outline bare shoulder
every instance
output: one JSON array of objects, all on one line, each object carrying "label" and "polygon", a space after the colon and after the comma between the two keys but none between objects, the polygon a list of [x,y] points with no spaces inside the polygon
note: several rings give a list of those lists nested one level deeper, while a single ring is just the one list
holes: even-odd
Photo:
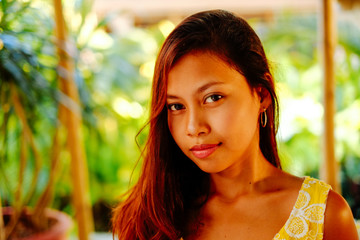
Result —
[{"label": "bare shoulder", "polygon": [[350,208],[345,199],[340,195],[332,190],[329,191],[329,192],[325,214],[324,233],[324,240],[358,240],[359,238],[356,228],[353,216]]},{"label": "bare shoulder", "polygon": [[280,189],[295,191],[296,195],[300,189],[304,180],[304,178],[303,177],[299,177],[280,170],[280,172],[279,170],[275,176],[276,177],[271,178],[272,182],[276,185],[278,185]]}]

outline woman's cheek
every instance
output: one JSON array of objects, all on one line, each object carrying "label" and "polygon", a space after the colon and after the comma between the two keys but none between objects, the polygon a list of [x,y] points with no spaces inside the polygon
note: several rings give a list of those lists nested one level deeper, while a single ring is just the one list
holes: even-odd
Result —
[{"label": "woman's cheek", "polygon": [[181,147],[181,144],[180,139],[182,139],[181,134],[181,133],[185,134],[183,127],[179,118],[175,116],[169,116],[168,119],[168,126],[171,134],[177,144]]},{"label": "woman's cheek", "polygon": [[234,126],[234,121],[236,118],[236,112],[232,110],[230,104],[223,104],[223,105],[216,109],[210,113],[208,119],[209,119],[212,130],[217,132],[228,133],[232,129],[228,130],[233,126]]}]

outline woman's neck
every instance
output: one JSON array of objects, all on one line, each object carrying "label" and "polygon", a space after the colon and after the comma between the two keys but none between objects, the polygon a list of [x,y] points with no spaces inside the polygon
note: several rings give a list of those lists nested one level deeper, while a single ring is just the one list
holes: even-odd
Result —
[{"label": "woman's neck", "polygon": [[278,174],[281,170],[275,167],[267,161],[261,152],[251,158],[241,161],[236,165],[219,173],[215,173],[210,175],[211,181],[211,190],[210,195],[214,197],[218,197],[226,201],[232,202],[242,195],[250,194],[254,194],[265,191],[264,185],[270,177]]}]

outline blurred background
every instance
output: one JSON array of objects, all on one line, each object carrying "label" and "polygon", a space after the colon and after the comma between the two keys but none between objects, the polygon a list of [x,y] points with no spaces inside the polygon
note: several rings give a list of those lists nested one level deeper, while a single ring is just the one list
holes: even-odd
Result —
[{"label": "blurred background", "polygon": [[[120,196],[132,185],[128,180],[136,181],[138,171],[135,167],[140,155],[139,147],[145,142],[147,129],[137,135],[146,122],[148,114],[150,90],[154,65],[158,50],[165,38],[184,17],[201,10],[220,8],[229,10],[247,19],[261,38],[275,77],[280,103],[279,149],[284,170],[299,176],[308,175],[318,178],[323,156],[323,63],[321,53],[321,22],[320,17],[321,1],[307,0],[300,1],[266,0],[241,1],[229,0],[215,1],[165,0],[62,0],[62,15],[66,28],[66,37],[61,44],[55,30],[57,23],[55,2],[47,0],[0,0],[0,194],[2,207],[37,206],[51,180],[52,185],[47,206],[65,212],[76,222],[77,204],[73,197],[78,188],[74,181],[74,171],[78,171],[89,184],[83,188],[93,219],[95,232],[110,232],[111,209],[121,200]],[[352,209],[355,218],[360,219],[360,6],[354,1],[335,1],[337,44],[334,57],[335,63],[336,94],[335,133],[335,156],[337,160],[342,192]],[[83,148],[83,163],[78,170],[74,170],[71,145],[67,139],[70,133],[58,126],[62,125],[69,131],[65,114],[61,110],[61,105],[83,118],[77,128],[81,134],[79,149]],[[66,79],[70,73],[73,77],[79,98],[72,99],[66,95],[61,78]],[[53,166],[55,139],[58,139],[57,166]],[[62,47],[70,66],[62,65]],[[71,234],[74,239],[77,235],[78,225],[74,224]]]}]

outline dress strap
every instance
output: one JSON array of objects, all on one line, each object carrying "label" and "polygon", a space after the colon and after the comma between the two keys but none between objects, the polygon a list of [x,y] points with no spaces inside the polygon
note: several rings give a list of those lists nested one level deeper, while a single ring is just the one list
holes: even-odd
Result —
[{"label": "dress strap", "polygon": [[280,231],[275,237],[274,240],[279,240],[296,239],[300,240],[311,239],[321,240],[323,236],[324,216],[325,212],[328,193],[331,188],[329,185],[319,180],[309,177],[305,177],[304,181],[301,188],[296,202],[291,213],[289,218],[286,223]]}]

